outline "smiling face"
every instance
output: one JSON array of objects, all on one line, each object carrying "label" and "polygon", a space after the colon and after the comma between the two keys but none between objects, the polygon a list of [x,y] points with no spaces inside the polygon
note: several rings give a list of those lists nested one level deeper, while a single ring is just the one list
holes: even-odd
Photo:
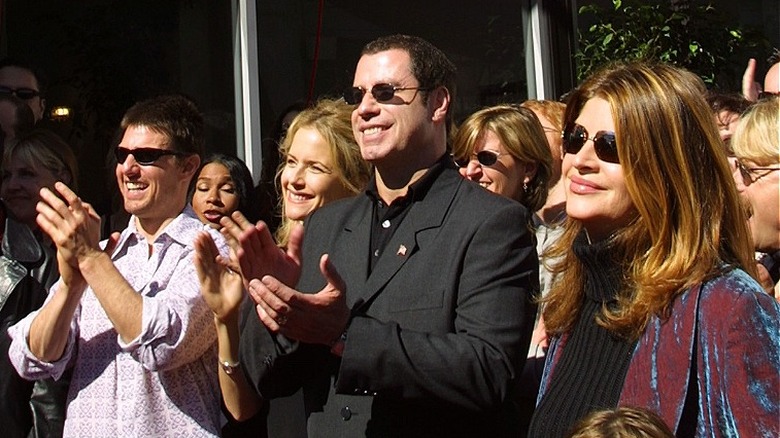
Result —
[{"label": "smiling face", "polygon": [[135,215],[143,232],[153,236],[163,227],[177,216],[183,209],[187,199],[187,190],[190,179],[196,170],[200,161],[197,155],[178,157],[171,155],[162,156],[150,165],[140,165],[132,154],[132,150],[139,148],[170,149],[168,138],[164,135],[153,131],[144,126],[128,126],[118,147],[130,149],[130,154],[123,163],[117,163],[115,174],[119,188],[124,200],[124,208],[129,213]]},{"label": "smiling face", "polygon": [[240,200],[236,191],[234,182],[227,167],[217,162],[212,162],[205,165],[198,175],[192,199],[192,205],[201,221],[218,230],[221,226],[219,222],[223,216],[228,216],[233,212],[238,209]]},{"label": "smiling face", "polygon": [[313,211],[329,202],[352,194],[340,181],[330,149],[328,144],[316,129],[302,127],[294,133],[292,140],[280,178],[284,207],[284,213],[287,219],[302,221]]},{"label": "smiling face", "polygon": [[[377,84],[389,84],[396,87],[413,88],[422,86],[410,71],[410,58],[407,52],[399,49],[389,50],[362,56],[356,68],[353,86],[366,90],[362,100],[352,113],[353,132],[364,159],[381,168],[419,168],[419,164],[429,165],[444,153],[445,143],[435,141],[435,130],[432,126],[432,107],[437,100],[431,97],[425,104],[421,90],[397,90],[390,101],[379,103],[369,91]],[[446,107],[440,121],[443,126]]]},{"label": "smiling face", "polygon": [[2,173],[2,185],[0,185],[0,194],[7,207],[16,219],[32,228],[37,228],[36,219],[37,214],[36,205],[40,198],[39,191],[44,187],[52,189],[58,177],[48,169],[43,166],[25,162],[15,157],[3,164]]},{"label": "smiling face", "polygon": [[[460,168],[460,173],[466,178],[476,182],[490,191],[513,200],[520,200],[523,192],[523,184],[528,182],[533,176],[533,169],[522,163],[509,153],[496,134],[488,129],[476,142],[467,166]],[[481,165],[475,155],[484,150],[499,154],[496,162],[490,166]]]},{"label": "smiling face", "polygon": [[[612,233],[625,226],[637,215],[627,188],[621,164],[604,162],[597,157],[592,140],[588,140],[577,154],[566,153],[563,158],[562,172],[565,178],[566,210],[568,216],[578,220],[582,223],[592,241],[608,238]],[[600,131],[616,131],[608,102],[600,98],[592,98],[586,102],[575,123],[584,126],[591,137]]]}]

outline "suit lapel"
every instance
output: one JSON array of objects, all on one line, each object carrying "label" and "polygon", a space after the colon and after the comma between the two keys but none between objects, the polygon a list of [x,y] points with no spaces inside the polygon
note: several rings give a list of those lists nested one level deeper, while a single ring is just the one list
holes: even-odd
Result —
[{"label": "suit lapel", "polygon": [[[423,199],[414,203],[407,215],[388,243],[367,280],[364,290],[360,298],[363,303],[369,303],[382,291],[384,287],[419,250],[424,249],[429,240],[425,236],[429,234],[420,232],[440,227],[462,180],[458,173],[445,168],[436,179]],[[366,235],[370,237],[370,229]],[[370,228],[370,216],[368,222]],[[365,239],[361,244],[365,245]]]}]

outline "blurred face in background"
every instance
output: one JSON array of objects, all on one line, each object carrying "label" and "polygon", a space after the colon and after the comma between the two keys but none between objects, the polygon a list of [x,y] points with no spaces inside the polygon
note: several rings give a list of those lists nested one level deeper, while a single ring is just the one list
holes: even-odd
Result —
[{"label": "blurred face in background", "polygon": [[301,221],[305,219],[310,213],[329,202],[351,195],[350,191],[342,184],[336,169],[329,145],[316,129],[303,127],[295,131],[280,177],[284,214],[288,219]]},{"label": "blurred face in background", "polygon": [[748,211],[750,216],[748,221],[756,250],[763,252],[770,253],[780,250],[780,163],[769,166],[760,166],[750,160],[740,159],[734,172],[735,181],[738,190],[747,204]]},{"label": "blurred face in background", "polygon": [[[42,119],[45,108],[45,102],[38,93],[40,93],[39,85],[33,73],[26,69],[14,66],[6,66],[0,70],[0,89],[16,90],[15,95],[26,102],[32,110],[36,122]],[[23,91],[33,91],[34,96],[29,96],[20,92]]]},{"label": "blurred face in background", "polygon": [[16,219],[32,228],[38,228],[35,220],[37,215],[36,205],[40,198],[39,192],[44,187],[53,189],[54,183],[60,178],[47,168],[39,164],[26,162],[14,155],[10,160],[2,164],[2,183],[0,187],[0,196],[4,200],[7,207]]},{"label": "blurred face in background", "polygon": [[227,216],[238,209],[240,200],[236,191],[234,182],[227,167],[217,162],[212,162],[205,165],[201,170],[197,178],[192,198],[192,205],[201,221],[214,228],[220,229],[219,221],[222,217]]}]

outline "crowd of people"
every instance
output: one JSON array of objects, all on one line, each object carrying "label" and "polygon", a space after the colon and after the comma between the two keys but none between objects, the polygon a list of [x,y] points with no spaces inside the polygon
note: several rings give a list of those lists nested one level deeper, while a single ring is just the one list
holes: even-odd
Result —
[{"label": "crowd of people", "polygon": [[696,75],[679,67],[646,61],[622,62],[602,68],[565,96],[565,102],[534,100],[486,107],[455,123],[456,67],[442,51],[418,36],[390,35],[366,43],[344,96],[289,108],[264,153],[273,156],[258,187],[245,163],[233,155],[206,153],[203,117],[193,101],[176,94],[142,100],[125,111],[114,146],[116,183],[129,219],[120,232],[106,233],[106,219],[78,195],[78,161],[66,142],[36,126],[46,105],[35,71],[12,60],[0,61],[0,121],[4,130],[0,187],[0,310],[2,315],[0,413],[7,436],[222,436],[226,437],[351,436],[524,436],[539,437],[692,436],[780,436],[780,155],[780,63],[772,65],[762,86],[755,83],[755,61],[748,63],[741,95],[710,93]]}]

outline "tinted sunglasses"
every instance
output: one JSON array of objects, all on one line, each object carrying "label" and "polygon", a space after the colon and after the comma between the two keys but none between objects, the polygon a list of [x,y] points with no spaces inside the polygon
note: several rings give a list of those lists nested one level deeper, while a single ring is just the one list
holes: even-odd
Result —
[{"label": "tinted sunglasses", "polygon": [[[382,103],[387,102],[393,99],[396,91],[412,90],[421,91],[428,91],[430,88],[422,87],[397,87],[390,84],[380,83],[381,84],[376,84],[371,88],[370,92],[376,101]],[[343,97],[346,102],[351,105],[356,105],[361,102],[367,90],[361,87],[349,87],[344,92]]]},{"label": "tinted sunglasses", "polygon": [[[780,171],[780,167],[770,168],[772,167],[748,167],[739,160],[736,160],[736,164],[742,178],[744,186],[748,186],[760,179],[768,175],[774,171]],[[760,175],[754,177],[754,173],[760,172],[758,171],[764,171],[764,173]]]},{"label": "tinted sunglasses", "polygon": [[176,151],[152,148],[143,148],[129,149],[121,147],[117,147],[114,151],[118,164],[123,164],[126,160],[128,156],[132,154],[136,162],[137,162],[141,165],[152,165],[160,158],[167,155],[180,156],[185,154]]},{"label": "tinted sunglasses", "polygon": [[[490,167],[494,165],[498,161],[499,154],[496,152],[488,150],[482,150],[474,154],[470,157],[475,157],[481,166]],[[471,159],[469,158],[456,159],[456,164],[460,167],[466,167]]]},{"label": "tinted sunglasses", "polygon": [[613,163],[619,163],[615,133],[608,131],[599,131],[593,137],[589,137],[589,134],[583,126],[575,123],[568,123],[565,128],[562,136],[564,153],[577,154],[588,140],[594,141],[594,147],[597,157],[604,162]]},{"label": "tinted sunglasses", "polygon": [[40,95],[40,92],[36,90],[28,88],[19,88],[15,89],[10,87],[0,86],[0,94],[5,95],[14,95],[19,98],[23,100],[29,100],[35,97]]}]

